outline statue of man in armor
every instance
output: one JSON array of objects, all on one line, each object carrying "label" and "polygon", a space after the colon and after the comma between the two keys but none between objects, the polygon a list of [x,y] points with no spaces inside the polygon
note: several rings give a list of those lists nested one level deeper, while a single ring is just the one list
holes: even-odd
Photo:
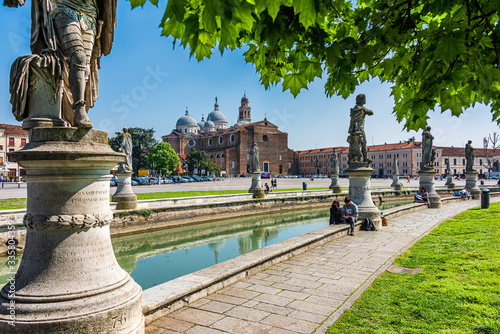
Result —
[{"label": "statue of man in armor", "polygon": [[[350,123],[348,132],[349,134],[348,142],[350,143],[350,150],[356,151],[360,151],[362,156],[362,161],[368,163],[372,162],[367,158],[366,135],[364,130],[365,122],[365,117],[373,115],[373,111],[363,106],[366,104],[366,98],[365,94],[359,94],[356,98],[356,104],[354,108],[351,108],[350,115]],[[355,139],[357,136],[361,137],[357,140]],[[358,146],[360,147],[353,147]]]},{"label": "statue of man in armor", "polygon": [[[72,126],[87,128],[91,128],[92,124],[87,115],[88,109],[92,107],[98,96],[98,78],[97,71],[100,66],[99,61],[101,55],[106,55],[110,53],[113,41],[114,30],[116,25],[116,0],[32,0],[31,50],[33,55],[18,58],[13,64],[10,90],[12,95],[13,111],[19,121],[26,117],[25,110],[27,95],[24,87],[28,77],[27,71],[29,67],[35,65],[46,70],[54,77],[62,79],[62,118]],[[24,5],[25,0],[4,0],[4,6],[15,7]]]}]

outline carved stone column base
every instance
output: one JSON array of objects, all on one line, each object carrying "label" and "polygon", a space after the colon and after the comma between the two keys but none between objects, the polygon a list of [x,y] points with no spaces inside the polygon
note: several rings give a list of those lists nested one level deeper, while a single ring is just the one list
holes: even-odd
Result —
[{"label": "carved stone column base", "polygon": [[453,181],[453,175],[447,175],[447,180],[445,184],[448,188],[449,189],[455,189],[455,185],[456,186]]},{"label": "carved stone column base", "polygon": [[358,207],[359,214],[358,216],[358,220],[362,220],[365,218],[371,218],[376,228],[378,229],[382,228],[382,219],[381,221],[380,211],[373,202],[371,195],[371,186],[370,182],[371,176],[374,170],[368,167],[351,167],[345,170],[349,176],[349,195],[351,199]]},{"label": "carved stone column base", "polygon": [[255,198],[263,198],[265,197],[265,193],[263,189],[262,190],[261,179],[261,172],[252,172],[251,174],[252,178],[252,182],[251,186],[249,190],[249,193],[253,193]]},{"label": "carved stone column base", "polygon": [[328,188],[333,190],[333,193],[342,193],[342,189],[340,185],[338,183],[338,174],[332,174],[331,177],[331,184]]},{"label": "carved stone column base", "polygon": [[[24,220],[27,231],[25,251],[15,278],[0,291],[0,333],[42,334],[63,333],[79,334],[88,333],[144,333],[144,327],[141,300],[142,290],[118,264],[112,248],[108,224],[112,218],[109,202],[109,184],[111,176],[109,172],[117,163],[124,161],[124,154],[113,152],[107,143],[107,133],[101,130],[66,128],[35,128],[30,131],[30,142],[22,150],[9,154],[9,160],[18,162],[27,172],[27,213]],[[16,326],[8,325],[11,320]]]},{"label": "carved stone column base", "polygon": [[430,171],[418,171],[419,177],[419,191],[421,188],[425,188],[428,194],[430,203],[428,208],[441,208],[442,206],[441,198],[437,193],[435,189],[434,179],[436,172],[432,170]]},{"label": "carved stone column base", "polygon": [[62,119],[53,117],[54,118],[48,117],[38,117],[32,116],[34,117],[29,117],[23,120],[22,127],[23,129],[28,130],[32,128],[43,127],[64,127],[65,123]]},{"label": "carved stone column base", "polygon": [[116,173],[118,180],[117,185],[117,189],[115,193],[112,197],[112,201],[117,203],[117,209],[120,210],[137,209],[137,195],[133,192],[131,184],[131,177],[134,172],[129,172],[127,173]]},{"label": "carved stone column base", "polygon": [[466,178],[466,183],[465,188],[466,188],[470,189],[472,198],[476,199],[480,197],[481,191],[477,184],[477,177],[478,173],[477,171],[473,171],[471,172],[465,172]]},{"label": "carved stone column base", "polygon": [[395,190],[402,190],[403,186],[403,185],[399,180],[399,174],[393,174],[393,181],[391,185]]}]

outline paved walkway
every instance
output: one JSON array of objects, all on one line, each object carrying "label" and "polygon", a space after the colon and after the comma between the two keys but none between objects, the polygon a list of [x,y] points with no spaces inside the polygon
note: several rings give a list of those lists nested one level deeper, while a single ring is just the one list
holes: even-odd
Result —
[{"label": "paved walkway", "polygon": [[[391,220],[388,227],[376,232],[359,231],[354,237],[346,236],[315,248],[281,263],[198,301],[150,324],[146,329],[146,333],[187,333],[191,334],[234,333],[261,333],[274,334],[297,333],[324,333],[327,329],[359,296],[373,281],[379,274],[385,271],[396,257],[444,220],[462,211],[480,205],[479,200],[459,202],[445,205],[442,209],[424,210],[408,214]],[[499,201],[493,197],[492,201]]]}]

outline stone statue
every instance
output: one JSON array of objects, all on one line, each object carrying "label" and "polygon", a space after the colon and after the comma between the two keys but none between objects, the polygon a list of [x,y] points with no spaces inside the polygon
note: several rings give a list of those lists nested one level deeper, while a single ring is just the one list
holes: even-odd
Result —
[{"label": "stone statue", "polygon": [[373,115],[373,112],[365,107],[366,99],[365,94],[359,94],[356,98],[356,106],[350,110],[350,118],[351,118],[348,132],[349,136],[347,140],[349,144],[349,163],[354,162],[361,162],[366,164],[364,165],[368,165],[372,162],[367,158],[366,137],[364,129],[365,120],[365,116]]},{"label": "stone statue", "polygon": [[446,160],[446,175],[451,175],[450,159],[448,157]]},{"label": "stone statue", "polygon": [[330,159],[330,162],[333,176],[334,175],[338,175],[339,173],[339,165],[338,156],[336,151],[334,148],[332,156]]},{"label": "stone statue", "polygon": [[[98,95],[98,68],[100,68],[100,56],[110,54],[116,23],[116,0],[32,0],[31,49],[33,54],[19,58],[12,64],[10,83],[12,110],[17,120],[22,121],[31,116],[33,108],[41,108],[45,105],[52,105],[55,112],[55,118],[62,118],[68,125],[90,129],[92,125],[87,115],[88,109],[93,107]],[[4,0],[4,6],[15,7],[24,5],[25,0]],[[50,91],[49,96],[33,94],[34,87],[44,91]]]},{"label": "stone statue", "polygon": [[252,150],[252,171],[255,172],[260,172],[259,153],[259,149],[256,143],[254,143],[254,146]]},{"label": "stone statue", "polygon": [[397,156],[395,154],[394,156],[393,162],[394,166],[394,173],[392,174],[396,174],[399,175],[398,160]]},{"label": "stone statue", "polygon": [[433,140],[434,138],[430,132],[431,128],[430,126],[427,126],[425,130],[422,134],[422,155],[421,170],[433,170],[434,168],[432,160],[433,160],[432,148],[433,144]]},{"label": "stone statue", "polygon": [[133,171],[132,156],[133,144],[131,134],[129,133],[127,128],[123,128],[123,132],[122,141],[120,145],[119,152],[123,152],[125,155],[125,162],[119,164],[118,169],[118,173],[129,173]]},{"label": "stone statue", "polygon": [[471,172],[475,171],[473,167],[474,163],[474,149],[471,144],[472,142],[473,141],[469,140],[465,147],[466,168],[466,172]]}]

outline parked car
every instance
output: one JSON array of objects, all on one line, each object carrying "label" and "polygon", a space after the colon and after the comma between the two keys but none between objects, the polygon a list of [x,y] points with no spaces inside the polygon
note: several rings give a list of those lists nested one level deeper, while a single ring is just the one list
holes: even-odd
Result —
[{"label": "parked car", "polygon": [[268,179],[271,177],[271,173],[265,172],[261,174],[261,178]]}]

